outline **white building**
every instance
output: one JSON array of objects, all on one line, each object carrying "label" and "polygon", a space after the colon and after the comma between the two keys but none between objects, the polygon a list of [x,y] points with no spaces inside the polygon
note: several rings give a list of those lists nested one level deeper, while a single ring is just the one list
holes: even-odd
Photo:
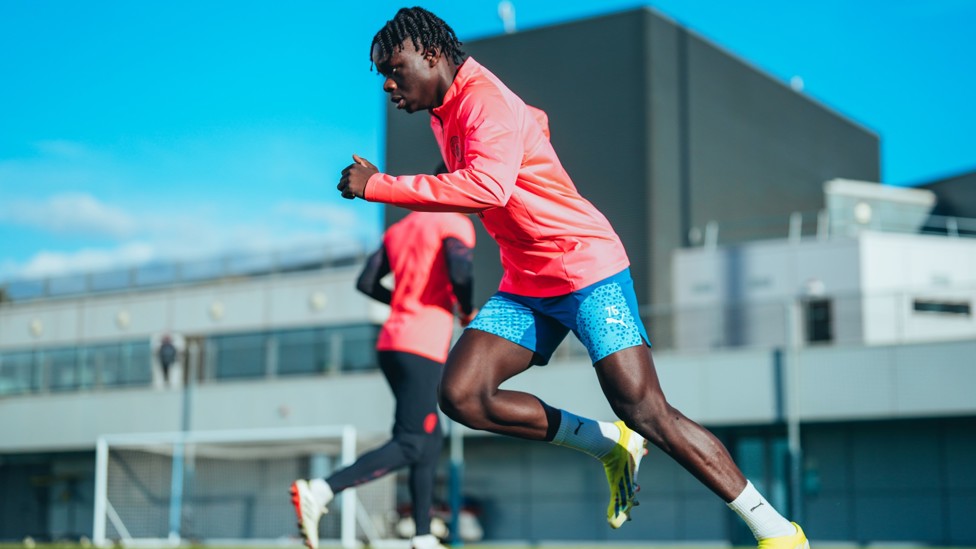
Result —
[{"label": "white building", "polygon": [[830,181],[826,186],[829,229],[820,229],[815,236],[751,242],[727,246],[708,246],[676,250],[674,261],[675,344],[680,350],[735,346],[787,345],[793,334],[804,343],[834,343],[874,345],[976,338],[976,318],[972,312],[976,297],[976,239],[919,233],[935,200],[929,191],[884,187],[845,181]]}]

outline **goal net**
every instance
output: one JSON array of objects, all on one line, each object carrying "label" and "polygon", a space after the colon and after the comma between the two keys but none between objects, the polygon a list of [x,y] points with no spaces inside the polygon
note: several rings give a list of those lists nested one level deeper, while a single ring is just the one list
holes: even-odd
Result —
[{"label": "goal net", "polygon": [[[117,543],[130,546],[173,546],[188,543],[218,545],[300,545],[295,514],[287,491],[294,479],[324,477],[339,467],[353,463],[358,452],[356,434],[352,426],[156,433],[102,436],[97,441],[93,541],[98,547]],[[372,543],[393,537],[389,531],[396,504],[395,481],[392,475],[339,494],[319,524],[321,545],[354,548],[364,539]]]}]

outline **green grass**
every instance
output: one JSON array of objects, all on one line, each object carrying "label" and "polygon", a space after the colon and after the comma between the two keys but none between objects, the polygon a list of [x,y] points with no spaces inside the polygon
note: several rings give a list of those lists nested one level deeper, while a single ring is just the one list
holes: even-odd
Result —
[{"label": "green grass", "polygon": [[[639,540],[625,543],[587,544],[569,544],[562,546],[549,542],[539,545],[507,543],[502,542],[497,544],[465,544],[462,549],[634,549],[642,546]],[[186,545],[180,546],[179,549],[276,549],[291,548],[298,549],[299,545],[288,546],[272,545],[266,547],[248,545],[239,547],[224,546]],[[891,547],[871,544],[867,549],[976,549],[976,547],[956,547],[892,544]],[[31,549],[80,549],[84,548],[97,549],[92,546],[75,543],[58,542],[60,543],[38,543]],[[699,548],[689,545],[677,545],[671,546],[659,543],[654,543],[644,546],[653,549],[716,549],[716,545],[703,546]],[[0,549],[27,549],[23,543],[0,543]],[[855,549],[862,546],[854,545],[840,547],[832,544],[830,549]],[[746,547],[730,547],[727,549],[755,549],[755,545]],[[332,546],[323,546],[322,549],[339,549]],[[159,549],[169,549],[169,545],[161,545]],[[812,549],[817,549],[815,542]]]}]

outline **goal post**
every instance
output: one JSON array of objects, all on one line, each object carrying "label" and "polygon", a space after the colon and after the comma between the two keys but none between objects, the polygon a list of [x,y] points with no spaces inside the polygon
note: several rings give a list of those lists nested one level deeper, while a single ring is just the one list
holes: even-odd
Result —
[{"label": "goal post", "polygon": [[[214,544],[298,544],[294,513],[286,491],[295,478],[325,477],[331,471],[354,462],[357,454],[357,432],[351,425],[102,435],[96,443],[93,544],[104,548],[116,540],[127,546],[174,546],[188,542]],[[387,537],[381,523],[395,509],[395,481],[383,479],[341,493],[319,525],[322,544],[352,549],[358,545],[357,524],[365,538]]]}]

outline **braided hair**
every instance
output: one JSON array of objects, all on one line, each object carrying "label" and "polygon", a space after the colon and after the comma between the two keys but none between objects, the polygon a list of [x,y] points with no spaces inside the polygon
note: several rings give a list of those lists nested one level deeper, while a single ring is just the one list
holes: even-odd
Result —
[{"label": "braided hair", "polygon": [[452,28],[438,16],[421,7],[412,8],[403,8],[377,32],[372,41],[370,49],[371,54],[375,46],[379,48],[380,59],[388,59],[397,50],[402,50],[404,41],[409,38],[417,49],[421,51],[433,46],[441,51],[444,56],[459,66],[468,55],[461,49],[461,44]]}]

